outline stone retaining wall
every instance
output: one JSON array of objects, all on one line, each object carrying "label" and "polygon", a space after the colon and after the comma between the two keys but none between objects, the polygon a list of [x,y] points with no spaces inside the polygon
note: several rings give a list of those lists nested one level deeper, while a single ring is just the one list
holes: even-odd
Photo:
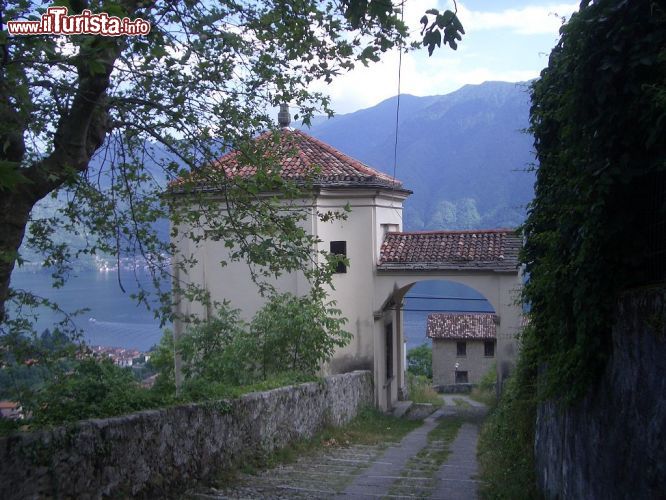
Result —
[{"label": "stone retaining wall", "polygon": [[664,498],[666,485],[666,289],[653,289],[627,293],[618,303],[613,331],[613,353],[602,380],[582,401],[570,408],[562,409],[553,403],[541,404],[538,409],[536,429],[535,456],[539,486],[547,499],[649,499]]},{"label": "stone retaining wall", "polygon": [[144,497],[159,497],[169,495],[189,481],[205,478],[224,468],[242,463],[245,459],[267,453],[297,439],[311,437],[326,424],[340,425],[355,417],[360,407],[373,404],[373,383],[370,371],[358,371],[329,377],[320,383],[309,383],[246,395],[237,400],[198,404],[146,411],[114,418],[83,421],[68,427],[0,438],[0,499],[58,497],[90,498],[139,496]]}]

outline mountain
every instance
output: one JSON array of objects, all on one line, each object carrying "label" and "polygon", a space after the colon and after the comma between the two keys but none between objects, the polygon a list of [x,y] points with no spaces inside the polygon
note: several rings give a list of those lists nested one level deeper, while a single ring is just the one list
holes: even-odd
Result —
[{"label": "mountain", "polygon": [[[479,85],[467,85],[450,94],[424,97],[402,95],[400,99],[399,131],[396,177],[415,193],[405,203],[404,225],[407,230],[432,229],[463,229],[505,227],[515,227],[524,220],[526,205],[533,196],[534,173],[528,170],[534,161],[532,136],[524,131],[528,126],[530,100],[527,83],[486,82]],[[324,120],[316,120],[309,133],[342,151],[386,173],[393,174],[397,96],[370,108]]]}]

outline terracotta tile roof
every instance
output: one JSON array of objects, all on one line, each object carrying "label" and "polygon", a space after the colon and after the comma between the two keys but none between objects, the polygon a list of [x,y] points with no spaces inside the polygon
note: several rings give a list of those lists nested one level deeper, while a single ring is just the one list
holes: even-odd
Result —
[{"label": "terracotta tile roof", "polygon": [[390,232],[386,234],[380,251],[380,262],[377,270],[436,270],[475,269],[508,272],[517,272],[518,262],[518,253],[522,242],[514,230],[504,229],[494,230],[402,232]]},{"label": "terracotta tile roof", "polygon": [[[370,167],[323,142],[299,130],[284,128],[278,132],[279,136],[277,141],[273,132],[267,132],[255,138],[256,152],[263,151],[266,158],[275,155],[279,160],[281,167],[280,175],[284,178],[296,181],[310,181],[315,186],[368,187],[389,187],[403,190],[401,181]],[[222,169],[227,176],[249,177],[257,173],[257,168],[251,164],[251,159],[241,151],[236,150],[223,155],[210,166],[216,169]]]},{"label": "terracotta tile roof", "polygon": [[429,338],[434,339],[456,339],[460,340],[471,339],[475,340],[496,339],[496,315],[488,313],[436,313],[428,315],[426,333]]}]

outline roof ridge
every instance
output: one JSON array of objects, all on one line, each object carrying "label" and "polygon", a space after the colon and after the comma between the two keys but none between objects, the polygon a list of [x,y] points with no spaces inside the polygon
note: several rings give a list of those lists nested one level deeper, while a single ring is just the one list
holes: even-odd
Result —
[{"label": "roof ridge", "polygon": [[386,234],[386,236],[393,235],[417,235],[440,234],[490,234],[517,233],[517,229],[505,228],[498,228],[496,229],[482,229],[460,230],[431,230],[409,231],[392,231]]},{"label": "roof ridge", "polygon": [[429,313],[428,318],[432,317],[441,316],[468,316],[472,315],[481,316],[497,316],[497,313],[493,312],[437,312],[435,313]]}]

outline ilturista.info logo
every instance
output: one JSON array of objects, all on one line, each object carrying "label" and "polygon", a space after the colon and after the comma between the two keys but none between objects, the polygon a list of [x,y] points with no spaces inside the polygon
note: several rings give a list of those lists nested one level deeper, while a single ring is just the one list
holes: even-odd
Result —
[{"label": "ilturista.info logo", "polygon": [[7,22],[8,31],[12,35],[40,35],[47,34],[70,35],[79,35],[83,34],[109,36],[137,36],[149,34],[151,28],[151,23],[140,18],[132,19],[126,17],[122,18],[104,13],[93,13],[87,9],[83,10],[81,14],[69,15],[67,7],[48,7],[46,13],[42,14],[39,21],[28,21],[16,20]]}]

